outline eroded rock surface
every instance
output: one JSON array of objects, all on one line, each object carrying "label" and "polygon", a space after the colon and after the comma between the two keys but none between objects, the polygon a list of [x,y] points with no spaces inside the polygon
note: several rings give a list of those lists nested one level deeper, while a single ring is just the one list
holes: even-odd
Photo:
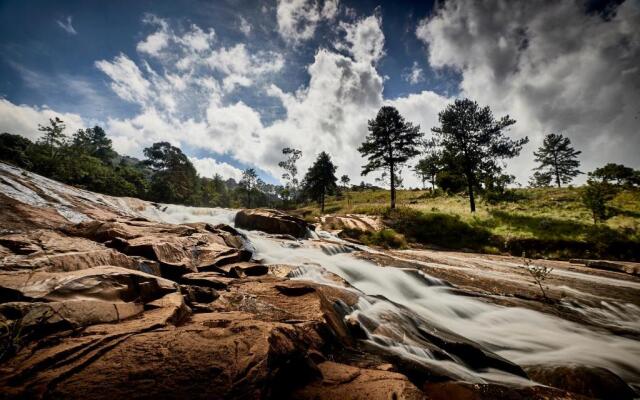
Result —
[{"label": "eroded rock surface", "polygon": [[249,209],[240,211],[236,214],[235,221],[235,225],[240,228],[263,231],[267,233],[276,234],[290,235],[296,238],[304,238],[309,235],[309,231],[314,229],[313,225],[308,224],[306,221],[277,210],[265,209]]}]

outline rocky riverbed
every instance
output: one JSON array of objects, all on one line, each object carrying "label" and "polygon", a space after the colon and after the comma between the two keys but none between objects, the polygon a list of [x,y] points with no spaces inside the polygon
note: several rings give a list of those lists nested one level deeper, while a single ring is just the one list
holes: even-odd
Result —
[{"label": "rocky riverbed", "polygon": [[549,299],[542,298],[515,258],[423,250],[380,251],[348,243],[297,218],[276,211],[205,209],[147,203],[136,199],[115,198],[79,190],[0,163],[0,322],[2,326],[0,389],[2,398],[161,398],[429,399],[633,398],[638,396],[640,347],[640,279],[633,274],[594,269],[576,263],[546,262],[555,269],[547,282]]}]

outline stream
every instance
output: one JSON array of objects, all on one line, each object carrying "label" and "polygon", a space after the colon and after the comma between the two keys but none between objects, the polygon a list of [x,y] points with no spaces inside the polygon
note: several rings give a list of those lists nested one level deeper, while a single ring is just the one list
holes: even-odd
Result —
[{"label": "stream", "polygon": [[[267,264],[286,264],[300,267],[294,279],[308,280],[329,285],[337,284],[326,277],[326,271],[338,275],[359,291],[359,302],[348,317],[357,319],[366,332],[368,344],[387,352],[444,371],[451,376],[470,382],[499,382],[512,381],[524,384],[531,383],[518,376],[492,369],[480,371],[470,369],[461,362],[440,359],[419,339],[421,326],[453,332],[476,343],[500,356],[521,366],[545,364],[575,364],[606,368],[616,373],[636,390],[640,389],[640,341],[601,331],[553,316],[525,308],[500,306],[453,293],[447,283],[416,270],[382,267],[354,256],[352,246],[325,232],[318,232],[309,240],[284,241],[271,238],[260,232],[240,230],[248,239],[256,258]],[[213,224],[225,223],[233,226],[236,210],[196,208],[170,205],[162,208],[148,207],[143,213],[147,218],[170,223],[205,222]],[[376,251],[363,246],[360,251]]]}]

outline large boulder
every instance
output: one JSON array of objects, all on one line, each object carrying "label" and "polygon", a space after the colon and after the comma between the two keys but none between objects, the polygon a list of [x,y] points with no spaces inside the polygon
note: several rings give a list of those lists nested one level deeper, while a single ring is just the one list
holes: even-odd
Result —
[{"label": "large boulder", "polygon": [[403,400],[426,399],[425,395],[403,375],[393,372],[374,369],[365,369],[328,361],[318,365],[322,378],[298,390],[292,395],[292,399],[337,400],[349,399],[354,400],[385,400],[392,399]]},{"label": "large boulder", "polygon": [[257,230],[273,234],[279,234],[290,235],[297,238],[304,238],[309,236],[309,231],[314,230],[314,226],[299,218],[292,216],[281,211],[269,209],[248,209],[239,211],[235,217],[235,223],[236,227],[251,230]]},{"label": "large boulder", "polygon": [[562,365],[537,365],[524,367],[531,379],[540,383],[560,389],[594,398],[607,398],[623,400],[636,398],[634,391],[618,376],[609,370],[604,368],[583,366],[574,364],[566,364]]}]

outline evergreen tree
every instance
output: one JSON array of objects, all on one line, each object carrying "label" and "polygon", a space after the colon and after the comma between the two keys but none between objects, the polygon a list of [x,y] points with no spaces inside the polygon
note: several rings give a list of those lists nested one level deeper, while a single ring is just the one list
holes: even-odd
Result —
[{"label": "evergreen tree", "polygon": [[595,181],[590,179],[582,189],[581,198],[584,205],[592,213],[592,217],[595,224],[606,219],[607,215],[606,202],[613,197],[614,192],[611,186],[606,183]]},{"label": "evergreen tree", "polygon": [[72,141],[72,146],[76,149],[84,152],[89,155],[97,158],[107,164],[111,163],[116,154],[112,147],[112,141],[107,136],[105,131],[99,126],[92,127],[94,128],[80,129],[74,134]]},{"label": "evergreen tree", "polygon": [[282,153],[288,158],[278,163],[279,167],[285,170],[282,176],[286,183],[286,187],[288,190],[284,192],[288,199],[291,197],[295,198],[297,194],[299,183],[297,177],[298,170],[296,163],[302,157],[302,152],[297,149],[287,147],[282,149]]},{"label": "evergreen tree", "polygon": [[49,118],[50,126],[38,125],[38,130],[43,133],[40,142],[46,146],[49,152],[49,157],[52,161],[56,157],[58,149],[65,143],[66,137],[64,133],[66,126],[60,118],[56,117],[54,118]]},{"label": "evergreen tree", "polygon": [[304,186],[303,190],[306,195],[320,204],[321,212],[324,212],[326,196],[335,193],[337,188],[335,172],[337,168],[332,162],[330,156],[325,152],[321,152],[314,163],[309,169],[304,178]]},{"label": "evergreen tree", "polygon": [[342,175],[340,179],[341,186],[342,186],[344,190],[348,190],[350,179],[348,175]]},{"label": "evergreen tree", "polygon": [[474,189],[479,187],[481,178],[485,179],[489,175],[499,175],[502,169],[499,160],[514,157],[518,155],[523,145],[528,142],[528,138],[513,140],[504,135],[504,130],[516,122],[507,116],[495,120],[489,107],[480,107],[477,102],[467,99],[460,99],[447,106],[445,110],[438,114],[440,126],[432,128],[442,152],[442,160],[446,169],[453,171],[460,171],[466,180],[471,212],[475,212]]},{"label": "evergreen tree", "polygon": [[398,172],[409,159],[419,154],[418,148],[422,134],[419,127],[405,121],[396,108],[389,106],[383,106],[379,111],[376,118],[368,121],[368,127],[369,133],[358,150],[369,161],[363,167],[362,175],[364,176],[375,170],[384,170],[388,175],[391,194],[391,209],[395,208],[396,202],[396,188],[398,184]]},{"label": "evergreen tree", "polygon": [[436,153],[432,152],[425,157],[419,160],[414,168],[414,172],[421,178],[423,189],[425,188],[425,182],[429,181],[431,185],[431,189],[434,190],[435,189],[436,177],[440,169],[440,156]]},{"label": "evergreen tree", "polygon": [[581,173],[578,168],[580,163],[577,157],[582,152],[574,150],[569,139],[560,134],[551,133],[545,136],[542,146],[534,153],[535,161],[541,164],[535,170],[551,175],[555,180],[556,185],[560,188],[562,184],[567,184],[576,176]]},{"label": "evergreen tree", "polygon": [[552,183],[553,177],[551,173],[546,172],[536,171],[529,180],[528,185],[533,188],[540,187],[547,187]]},{"label": "evergreen tree", "polygon": [[638,175],[638,171],[620,164],[608,163],[605,166],[598,168],[589,174],[590,177],[597,179],[605,183],[614,183],[618,185],[633,186],[637,184],[636,178]]},{"label": "evergreen tree", "polygon": [[9,134],[11,133],[4,133],[0,134],[0,160],[8,162],[23,168],[30,168],[32,164],[27,153],[27,151],[32,144],[30,140],[19,135]]},{"label": "evergreen tree", "polygon": [[254,192],[258,181],[257,173],[254,168],[249,168],[244,170],[239,185],[242,190],[246,192],[247,198],[246,207],[251,208],[252,193]]},{"label": "evergreen tree", "polygon": [[144,153],[147,159],[142,163],[150,168],[154,172],[151,179],[151,183],[150,194],[151,200],[168,203],[191,204],[195,203],[195,197],[196,193],[199,189],[199,183],[197,173],[193,165],[180,149],[167,142],[158,142],[149,147],[144,149]]}]

